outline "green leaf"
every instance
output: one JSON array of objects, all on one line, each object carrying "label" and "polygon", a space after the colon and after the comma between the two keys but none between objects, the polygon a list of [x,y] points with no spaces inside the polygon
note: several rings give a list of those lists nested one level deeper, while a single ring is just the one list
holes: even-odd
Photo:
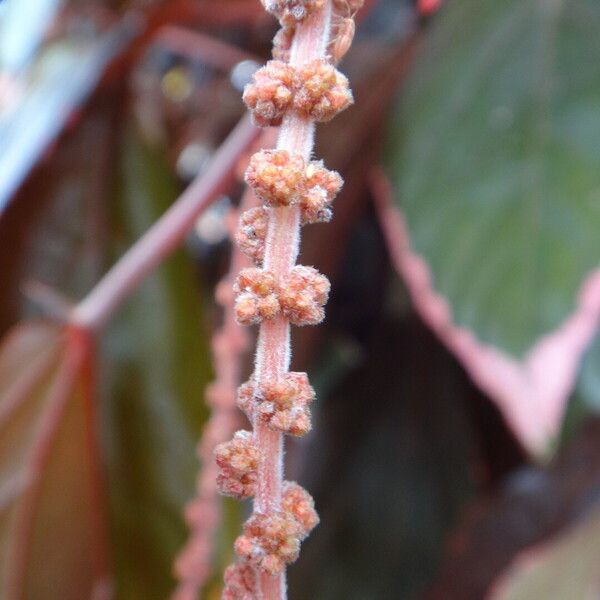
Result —
[{"label": "green leaf", "polygon": [[100,597],[108,590],[102,516],[99,511],[97,456],[90,453],[95,435],[89,426],[94,422],[84,380],[85,351],[70,336],[68,345],[63,327],[41,322],[32,322],[14,326],[0,347],[0,596],[7,599],[26,598],[32,600],[45,600],[49,594],[65,600]]},{"label": "green leaf", "polygon": [[556,328],[574,309],[577,292],[587,274],[598,266],[600,251],[600,121],[596,116],[600,98],[600,36],[600,4],[594,0],[474,0],[449,2],[430,31],[407,87],[400,99],[388,140],[388,165],[416,252],[426,259],[432,271],[434,288],[450,301],[455,322],[474,331],[480,341],[494,345],[515,356],[522,356],[541,335]]},{"label": "green leaf", "polygon": [[490,600],[587,600],[598,597],[600,570],[600,513],[596,511],[576,527],[546,545],[526,551],[517,557],[512,566],[500,581]]},{"label": "green leaf", "polygon": [[[104,437],[108,452],[113,524],[113,542],[118,580],[118,599],[165,599],[172,587],[171,569],[174,557],[185,541],[187,530],[182,517],[183,505],[194,496],[195,479],[199,467],[195,454],[195,447],[206,412],[203,406],[203,390],[211,376],[210,357],[207,345],[207,333],[201,318],[200,294],[190,261],[182,250],[157,270],[132,297],[110,331],[105,349],[108,386]],[[122,158],[122,189],[118,228],[121,232],[120,251],[130,244],[160,216],[177,195],[177,189],[159,150],[147,147],[133,130],[129,129],[124,140]]]}]

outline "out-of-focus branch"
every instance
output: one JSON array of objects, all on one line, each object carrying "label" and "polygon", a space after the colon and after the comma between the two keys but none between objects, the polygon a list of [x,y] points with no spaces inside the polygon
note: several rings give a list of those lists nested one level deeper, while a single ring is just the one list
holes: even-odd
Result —
[{"label": "out-of-focus branch", "polygon": [[222,41],[212,36],[196,31],[172,25],[167,25],[158,30],[153,41],[154,44],[163,45],[171,51],[180,55],[197,60],[203,61],[213,67],[227,71],[240,62],[246,60],[253,60],[258,62],[260,59],[245,51],[235,46]]},{"label": "out-of-focus branch", "polygon": [[102,326],[121,303],[143,280],[149,273],[177,247],[192,228],[199,215],[222,193],[227,190],[233,178],[236,165],[239,157],[258,136],[259,130],[251,124],[250,120],[247,116],[242,118],[216,153],[209,168],[206,173],[194,180],[172,206],[125,254],[110,270],[91,291],[73,310],[69,318],[73,325],[89,330],[95,330]]}]

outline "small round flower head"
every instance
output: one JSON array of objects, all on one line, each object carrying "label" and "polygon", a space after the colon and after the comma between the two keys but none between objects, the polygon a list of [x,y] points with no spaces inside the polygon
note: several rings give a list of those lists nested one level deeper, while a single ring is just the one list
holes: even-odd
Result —
[{"label": "small round flower head", "polygon": [[253,120],[256,125],[261,127],[276,126],[280,125],[283,115],[292,103],[294,90],[296,86],[296,73],[294,68],[279,60],[272,60],[254,73],[252,82],[246,85],[243,95],[243,100],[252,113]]},{"label": "small round flower head", "polygon": [[270,428],[297,436],[305,435],[311,428],[311,423],[309,407],[315,396],[313,389],[310,385],[306,373],[296,372],[288,372],[279,381],[262,384],[257,397],[256,411],[259,418],[268,424]]},{"label": "small round flower head", "polygon": [[245,176],[245,180],[258,196],[271,206],[287,206],[297,203],[300,198],[301,189],[304,178],[305,165],[304,160],[300,155],[292,154],[285,150],[261,150],[254,154],[250,160]]},{"label": "small round flower head", "polygon": [[305,192],[300,202],[302,220],[303,224],[322,222],[328,222],[331,218],[332,212],[330,206],[343,184],[343,180],[337,172],[326,169],[323,165],[322,161],[312,161],[307,167],[305,173]]},{"label": "small round flower head", "polygon": [[254,404],[255,386],[251,378],[250,380],[240,385],[238,389],[237,402],[238,407],[250,418],[252,417]]},{"label": "small round flower head", "polygon": [[295,32],[295,27],[291,26],[286,27],[284,26],[278,30],[273,39],[273,43],[272,54],[274,59],[287,63],[290,59],[291,51],[291,47]]},{"label": "small round flower head", "polygon": [[281,311],[277,294],[275,277],[271,272],[256,268],[248,268],[241,271],[234,286],[234,291],[238,294],[236,300],[234,308],[237,321],[244,326],[258,323],[265,319],[273,318]]},{"label": "small round flower head", "polygon": [[316,512],[313,499],[307,491],[295,482],[286,481],[283,486],[282,501],[282,507],[284,511],[292,515],[301,526],[304,538],[319,524],[319,518]]},{"label": "small round flower head", "polygon": [[329,280],[314,268],[298,265],[293,268],[285,281],[279,287],[279,301],[283,314],[288,317],[291,323],[298,326],[307,325],[314,325],[320,323],[324,317],[324,306],[327,300],[330,288]]},{"label": "small round flower head", "polygon": [[269,217],[267,208],[263,206],[259,206],[250,209],[242,213],[235,236],[236,241],[241,251],[249,258],[253,260],[256,264],[261,265],[264,258],[265,242],[267,233]]},{"label": "small round flower head", "polygon": [[301,538],[303,534],[301,525],[291,514],[283,512],[268,514],[254,513],[244,525],[243,534],[237,538],[234,547],[238,556],[259,569],[272,575],[282,572],[286,565],[295,561],[298,557]]},{"label": "small round flower head", "polygon": [[344,17],[352,17],[362,8],[364,4],[364,0],[333,0],[333,8],[336,13]]},{"label": "small round flower head", "polygon": [[327,122],[340,112],[352,104],[353,99],[347,78],[324,59],[314,59],[301,67],[297,70],[299,86],[294,96],[294,107],[299,114],[321,122]]},{"label": "small round flower head", "polygon": [[302,21],[313,12],[323,7],[325,0],[261,0],[265,9],[279,19],[282,26],[291,26]]},{"label": "small round flower head", "polygon": [[224,588],[221,595],[222,600],[256,600],[258,596],[256,590],[256,577],[254,569],[250,565],[243,563],[235,563],[227,567],[224,573]]},{"label": "small round flower head", "polygon": [[215,459],[220,471],[217,477],[217,483],[220,493],[240,499],[247,498],[254,495],[256,486],[256,475],[258,460],[258,451],[251,433],[247,431],[237,431],[231,441],[220,444],[215,448]]}]

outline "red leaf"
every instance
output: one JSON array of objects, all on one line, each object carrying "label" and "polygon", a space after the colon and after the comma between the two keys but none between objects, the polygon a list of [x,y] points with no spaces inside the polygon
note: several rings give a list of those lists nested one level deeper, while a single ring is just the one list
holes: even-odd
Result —
[{"label": "red leaf", "polygon": [[46,600],[51,589],[51,596],[65,600],[98,599],[107,597],[108,586],[104,532],[98,513],[100,505],[94,423],[90,398],[90,346],[81,335],[65,331],[64,327],[36,321],[16,326],[0,346],[0,565],[0,596],[8,600]]},{"label": "red leaf", "polygon": [[407,286],[415,308],[425,322],[455,355],[478,386],[495,401],[509,426],[528,451],[535,455],[542,455],[548,452],[559,431],[567,401],[575,383],[582,355],[591,342],[600,322],[600,270],[591,272],[581,286],[575,309],[558,328],[537,340],[521,361],[497,348],[480,342],[470,330],[458,326],[453,322],[451,309],[447,301],[433,289],[429,267],[423,258],[412,251],[408,232],[401,212],[392,205],[389,184],[382,173],[378,171],[373,178],[373,186],[381,225],[384,231],[393,264]]}]

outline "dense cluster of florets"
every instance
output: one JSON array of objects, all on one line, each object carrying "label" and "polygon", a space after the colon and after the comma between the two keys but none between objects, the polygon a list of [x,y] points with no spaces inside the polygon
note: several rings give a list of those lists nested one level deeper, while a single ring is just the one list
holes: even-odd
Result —
[{"label": "dense cluster of florets", "polygon": [[282,509],[294,517],[301,527],[305,537],[319,524],[319,518],[314,506],[314,500],[308,492],[298,484],[287,480],[283,485],[282,502]]},{"label": "dense cluster of florets", "polygon": [[278,281],[272,272],[258,268],[248,268],[241,271],[238,277],[234,288],[237,294],[234,308],[238,322],[243,325],[252,325],[267,319],[271,319],[281,314],[288,318],[292,324],[299,326],[317,324],[324,319],[324,306],[327,300],[330,288],[329,280],[312,267],[296,265],[287,276]]},{"label": "dense cluster of florets", "polygon": [[298,68],[297,75],[299,82],[293,100],[293,106],[298,113],[319,122],[325,122],[330,120],[337,114],[352,104],[353,100],[347,78],[326,60],[316,59]]},{"label": "dense cluster of florets", "polygon": [[236,242],[241,251],[257,265],[262,264],[264,258],[265,244],[267,234],[269,217],[267,208],[263,206],[259,206],[246,211],[241,215],[238,229],[235,236]]},{"label": "dense cluster of florets", "polygon": [[[338,113],[349,107],[353,101],[347,78],[325,59],[315,59],[298,68],[293,67],[280,60],[270,61],[254,74],[253,81],[246,86],[243,97],[244,101],[252,113],[254,121],[258,126],[267,126],[278,125],[288,109],[292,108],[302,116],[321,122],[329,121]],[[278,42],[282,53],[287,53],[285,33]]]},{"label": "dense cluster of florets", "polygon": [[254,513],[244,525],[243,534],[236,539],[234,547],[238,556],[259,569],[272,575],[282,572],[286,565],[295,561],[298,557],[301,540],[305,537],[301,526],[291,514],[281,511],[269,514]]},{"label": "dense cluster of florets", "polygon": [[251,111],[255,124],[262,127],[279,125],[284,114],[292,104],[293,96],[296,85],[296,76],[295,69],[280,60],[272,60],[253,74],[253,82],[246,85],[243,95],[243,100]]},{"label": "dense cluster of florets", "polygon": [[259,268],[248,268],[241,271],[235,283],[234,290],[237,294],[234,308],[237,321],[243,325],[250,325],[258,323],[265,319],[270,319],[278,315],[281,309],[278,297],[277,283],[273,273]]},{"label": "dense cluster of florets", "polygon": [[258,196],[270,206],[287,206],[295,204],[300,200],[305,168],[305,161],[300,155],[287,152],[286,150],[261,150],[252,156],[245,174],[245,180]]},{"label": "dense cluster of florets", "polygon": [[250,431],[237,431],[232,440],[218,445],[215,450],[215,459],[220,471],[217,478],[217,483],[219,490],[222,494],[240,499],[251,497],[255,494],[258,452]]},{"label": "dense cluster of florets", "polygon": [[256,591],[256,575],[254,569],[249,564],[243,563],[235,563],[227,567],[224,573],[224,587],[221,598],[223,600],[256,600],[257,596]]},{"label": "dense cluster of florets", "polygon": [[310,385],[306,373],[298,372],[288,372],[279,381],[271,382],[256,386],[252,379],[238,388],[238,405],[249,417],[258,419],[266,423],[270,428],[295,436],[305,435],[311,428],[311,420],[309,407],[315,397],[314,389]]},{"label": "dense cluster of florets", "polygon": [[294,482],[284,482],[282,497],[282,511],[269,515],[256,513],[246,522],[242,535],[238,537],[235,543],[236,553],[248,563],[270,574],[275,574],[280,572],[297,558],[301,541],[306,538],[319,521],[312,497],[301,486]]},{"label": "dense cluster of florets", "polygon": [[322,161],[311,161],[305,171],[304,192],[300,200],[301,216],[303,224],[322,222],[328,222],[332,215],[331,204],[343,185],[343,180],[338,172],[326,169],[323,165]]},{"label": "dense cluster of florets", "polygon": [[326,169],[321,161],[310,161],[306,163],[300,155],[289,153],[283,150],[262,150],[252,156],[246,174],[246,181],[266,204],[273,207],[299,205],[303,224],[327,221],[331,218],[331,204],[344,183],[338,172]]},{"label": "dense cluster of florets", "polygon": [[298,265],[293,268],[283,284],[279,287],[279,301],[282,312],[289,319],[292,324],[300,326],[305,325],[314,325],[320,323],[324,317],[324,306],[327,301],[330,289],[329,280],[312,267]]}]

